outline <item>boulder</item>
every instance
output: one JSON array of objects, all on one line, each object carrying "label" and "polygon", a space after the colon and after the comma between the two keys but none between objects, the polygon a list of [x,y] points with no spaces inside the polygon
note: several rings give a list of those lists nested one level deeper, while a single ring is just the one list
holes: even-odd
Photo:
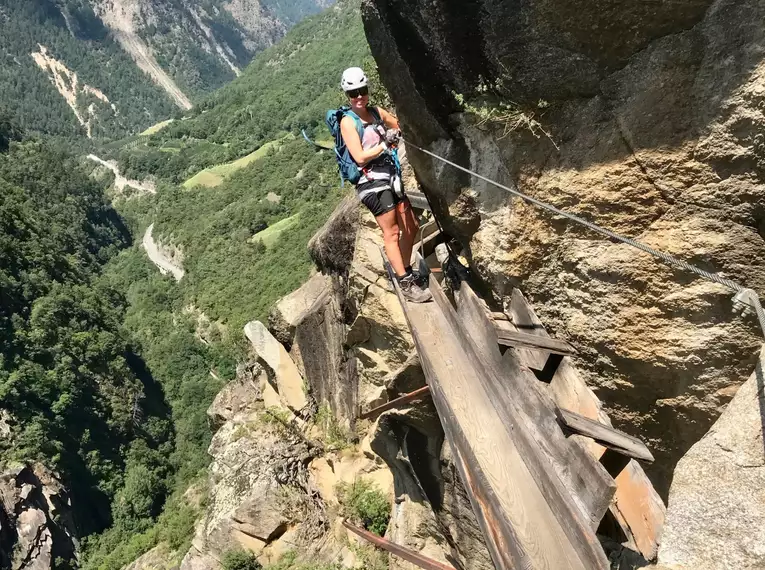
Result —
[{"label": "boulder", "polygon": [[68,491],[63,485],[59,476],[40,464],[23,464],[19,463],[0,467],[0,567],[12,570],[48,570],[58,566],[57,559],[74,563],[78,555],[78,544]]},{"label": "boulder", "polygon": [[332,280],[330,276],[320,273],[316,273],[304,284],[300,288],[279,300],[269,316],[269,329],[277,340],[289,349],[292,343],[296,326],[303,316],[323,293],[332,287]]},{"label": "boulder", "polygon": [[420,362],[418,353],[414,350],[402,365],[385,378],[384,383],[387,390],[397,396],[407,394],[425,386],[426,382],[425,376]]},{"label": "boulder", "polygon": [[389,400],[387,390],[385,386],[375,386],[373,387],[369,387],[366,392],[361,395],[362,409],[366,411],[376,408],[388,402]]},{"label": "boulder", "polygon": [[252,496],[236,509],[232,518],[238,531],[266,544],[272,542],[281,536],[286,531],[290,520],[283,510],[284,502],[280,492],[279,486],[274,479],[261,485],[251,493]]},{"label": "boulder", "polygon": [[765,448],[763,443],[765,425],[765,346],[756,371],[741,387],[727,408],[710,430],[678,463],[670,491],[667,517],[659,553],[659,562],[670,568],[693,570],[721,570],[731,568],[750,570],[765,568]]},{"label": "boulder", "polygon": [[[762,292],[765,286],[765,163],[765,27],[765,5],[759,0],[703,0],[696,3],[562,0],[430,2],[411,0],[364,0],[362,14],[370,47],[409,141],[494,180]],[[730,291],[663,264],[637,249],[610,242],[574,223],[513,198],[508,192],[439,162],[409,146],[409,158],[440,222],[467,249],[472,268],[502,300],[520,285],[549,329],[579,348],[579,367],[604,403],[614,423],[650,442],[657,461],[647,471],[665,498],[675,464],[710,427],[750,373],[761,339],[756,320],[733,313]]]},{"label": "boulder", "polygon": [[304,388],[304,383],[299,371],[282,344],[274,337],[260,321],[252,321],[245,326],[245,334],[250,341],[255,352],[263,363],[267,366],[271,373],[277,390],[284,404],[294,412],[298,413],[306,407],[307,400]]}]

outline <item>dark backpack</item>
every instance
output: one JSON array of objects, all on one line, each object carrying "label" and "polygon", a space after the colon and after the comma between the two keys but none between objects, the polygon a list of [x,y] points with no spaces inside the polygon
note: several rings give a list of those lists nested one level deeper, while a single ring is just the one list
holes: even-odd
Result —
[{"label": "dark backpack", "polygon": [[[363,139],[363,124],[361,119],[347,106],[343,106],[338,109],[329,110],[326,114],[325,121],[335,141],[335,152],[342,183],[346,180],[354,184],[358,182],[362,174],[361,170],[354,160],[347,148],[342,136],[340,124],[344,116],[350,116],[355,122],[360,139]],[[382,122],[381,118],[376,108],[369,107],[370,112],[377,122]]]}]

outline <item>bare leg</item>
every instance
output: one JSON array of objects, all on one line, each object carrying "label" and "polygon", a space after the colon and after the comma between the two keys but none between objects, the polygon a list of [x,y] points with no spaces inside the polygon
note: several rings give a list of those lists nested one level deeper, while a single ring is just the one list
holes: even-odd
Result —
[{"label": "bare leg", "polygon": [[407,198],[396,206],[397,223],[401,231],[401,236],[399,242],[399,247],[404,267],[410,266],[411,262],[413,245],[419,229],[419,223]]},{"label": "bare leg", "polygon": [[402,254],[399,245],[399,227],[397,221],[397,213],[395,209],[375,218],[383,233],[384,245],[386,254],[391,265],[397,276],[404,276],[406,272],[405,266],[408,265],[403,262]]}]

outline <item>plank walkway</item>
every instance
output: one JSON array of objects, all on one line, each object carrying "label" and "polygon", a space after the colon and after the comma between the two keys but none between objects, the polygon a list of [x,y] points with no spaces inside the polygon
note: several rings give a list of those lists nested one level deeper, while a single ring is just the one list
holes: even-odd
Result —
[{"label": "plank walkway", "polygon": [[[632,459],[615,478],[617,487],[614,501],[608,509],[626,537],[628,545],[648,560],[656,559],[666,513],[666,507],[638,462]],[[600,401],[584,381],[569,358],[565,358],[549,385],[549,392],[557,406],[610,426],[610,420],[603,411]],[[510,315],[517,330],[543,337],[549,337],[543,325],[522,293],[517,289],[512,292]],[[542,352],[521,349],[516,351],[522,363],[529,368],[540,370],[545,366],[547,355]],[[595,441],[587,439],[583,441],[592,455],[601,458],[605,453],[605,448]]]},{"label": "plank walkway", "polygon": [[[632,515],[615,506],[619,496],[618,476],[632,472],[633,463],[642,472],[632,457],[652,461],[652,456],[642,442],[612,428],[592,413],[600,410],[598,400],[588,401],[586,392],[593,395],[583,383],[562,390],[560,376],[571,376],[569,357],[577,352],[571,345],[548,337],[528,306],[516,301],[511,319],[505,321],[492,314],[464,281],[456,295],[456,310],[431,273],[430,286],[435,302],[423,304],[406,303],[396,282],[394,284],[417,349],[429,387],[385,405],[391,408],[431,395],[457,466],[497,570],[523,569],[548,570],[608,570],[609,564],[595,532],[604,516],[610,511],[621,524]],[[644,553],[650,551],[640,532],[629,534],[629,543]],[[571,392],[582,397],[569,399],[571,409],[563,409],[556,395]],[[541,383],[531,370],[545,370],[550,377]],[[367,413],[372,416],[385,410],[378,408]],[[633,481],[639,486],[647,482],[637,478]],[[502,353],[500,345],[514,347]],[[421,261],[421,271],[428,271]],[[649,526],[654,522],[649,514]]]},{"label": "plank walkway", "polygon": [[[575,506],[542,456],[525,422],[521,421],[515,408],[503,409],[489,387],[499,381],[457,327],[458,317],[444,298],[435,303],[408,304],[395,285],[413,336],[435,405],[454,455],[456,465],[467,490],[496,568],[500,570],[523,568],[543,570],[607,570],[608,562],[590,524]],[[440,287],[431,275],[431,290],[440,293]]]}]

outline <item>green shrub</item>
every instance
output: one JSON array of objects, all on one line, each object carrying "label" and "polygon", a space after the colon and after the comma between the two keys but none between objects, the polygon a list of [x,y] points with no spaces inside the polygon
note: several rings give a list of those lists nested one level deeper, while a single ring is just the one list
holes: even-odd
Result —
[{"label": "green shrub", "polygon": [[376,484],[362,479],[357,479],[352,484],[342,483],[338,484],[336,488],[339,500],[342,506],[342,514],[358,524],[362,524],[366,529],[380,536],[384,535],[390,519],[391,509],[389,500]]},{"label": "green shrub", "polygon": [[350,548],[357,560],[357,564],[356,568],[366,570],[388,570],[390,566],[389,560],[389,556],[386,552],[376,548],[368,544],[350,544]]},{"label": "green shrub", "polygon": [[322,404],[314,418],[314,422],[321,431],[323,442],[331,449],[343,449],[349,447],[352,443],[352,434],[340,424],[327,404]]},{"label": "green shrub", "polygon": [[223,557],[222,564],[224,570],[261,570],[262,566],[257,560],[255,556],[252,552],[241,550],[232,550],[225,553]]}]

